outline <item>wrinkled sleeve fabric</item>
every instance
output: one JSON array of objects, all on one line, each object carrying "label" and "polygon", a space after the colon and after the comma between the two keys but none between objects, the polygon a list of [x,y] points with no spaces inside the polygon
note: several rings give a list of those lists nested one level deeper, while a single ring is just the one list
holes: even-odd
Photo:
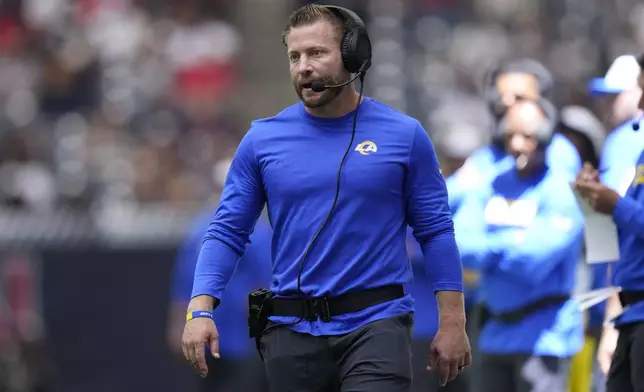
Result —
[{"label": "wrinkled sleeve fabric", "polygon": [[253,127],[241,141],[231,163],[219,204],[206,233],[196,266],[192,296],[209,295],[219,300],[225,288],[232,276],[239,260],[243,256],[251,234],[265,204],[266,198],[260,169],[254,148],[253,139]]},{"label": "wrinkled sleeve fabric", "polygon": [[405,183],[405,193],[407,221],[412,228],[414,236],[420,245],[424,256],[428,276],[433,285],[434,291],[463,291],[463,272],[458,249],[456,244],[452,216],[448,202],[448,195],[445,183],[434,148],[428,135],[421,125],[417,124],[414,132],[412,145],[409,158],[407,175]]}]

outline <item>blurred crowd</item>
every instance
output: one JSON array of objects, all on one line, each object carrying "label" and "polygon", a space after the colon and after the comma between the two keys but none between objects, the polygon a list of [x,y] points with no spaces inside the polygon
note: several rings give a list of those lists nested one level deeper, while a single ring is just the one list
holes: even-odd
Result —
[{"label": "blurred crowd", "polygon": [[0,201],[6,206],[39,211],[62,207],[83,208],[114,201],[146,203],[182,203],[203,201],[215,192],[218,162],[230,155],[241,135],[227,101],[238,86],[237,58],[242,42],[239,32],[227,19],[231,1],[148,1],[20,0],[0,2]]},{"label": "blurred crowd", "polygon": [[[238,58],[250,36],[243,36],[232,20],[237,2],[222,0],[3,0],[0,4],[0,196],[1,205],[31,210],[44,210],[67,206],[84,209],[107,203],[199,203],[218,193],[220,171],[249,125],[240,121],[245,107],[230,103],[244,82]],[[471,100],[472,104],[455,126],[478,131],[475,140],[481,144],[489,137],[486,117],[476,108],[484,71],[493,63],[509,56],[529,56],[543,62],[556,76],[556,103],[589,103],[584,91],[588,78],[601,74],[618,54],[631,52],[644,44],[644,5],[634,0],[608,2],[577,0],[422,0],[406,1],[328,0],[357,10],[370,26],[375,48],[374,67],[366,87],[368,94],[418,118],[435,134],[453,126],[454,121],[436,123],[435,109]],[[462,156],[473,148],[448,140],[446,148],[457,148]],[[261,53],[247,58],[262,62]],[[292,0],[292,8],[308,1]],[[249,97],[244,105],[254,105]]]}]

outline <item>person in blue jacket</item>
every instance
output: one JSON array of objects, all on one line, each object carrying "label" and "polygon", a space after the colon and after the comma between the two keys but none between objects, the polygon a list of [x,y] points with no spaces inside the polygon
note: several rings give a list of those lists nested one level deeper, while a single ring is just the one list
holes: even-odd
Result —
[{"label": "person in blue jacket", "polygon": [[[496,67],[491,71],[486,79],[484,87],[484,97],[497,124],[509,107],[522,100],[537,100],[542,97],[546,97],[551,93],[553,82],[550,72],[540,63],[531,59],[525,58],[504,63]],[[467,193],[476,191],[479,181],[490,175],[494,175],[498,164],[505,159],[512,159],[504,149],[502,132],[494,131],[491,143],[481,148],[473,153],[462,168],[453,175],[446,179],[448,189],[450,206],[454,214]],[[570,141],[561,135],[556,133],[547,149],[547,161],[550,167],[554,169],[562,170],[569,175],[570,181],[574,180],[581,168],[581,161],[575,148]]]},{"label": "person in blue jacket", "polygon": [[[644,366],[644,213],[644,192],[641,188],[644,183],[644,154],[642,150],[633,168],[631,161],[632,146],[623,145],[625,152],[624,160],[618,159],[617,155],[607,154],[606,159],[613,158],[604,168],[610,168],[610,176],[607,172],[601,173],[587,166],[577,179],[575,185],[596,211],[612,216],[618,231],[620,258],[612,267],[611,283],[622,290],[619,295],[609,299],[606,308],[606,322],[598,350],[598,360],[602,369],[607,375],[606,392],[644,391],[644,373],[640,371]],[[637,136],[641,120],[639,116],[627,123],[632,129],[624,128],[622,135]],[[644,55],[637,59],[640,67],[644,68]],[[644,97],[640,97],[639,106],[640,110],[644,110]],[[624,190],[624,178],[630,178],[630,185]],[[640,75],[639,82],[640,88],[644,88],[644,78]]]},{"label": "person in blue jacket", "polygon": [[[439,315],[438,304],[435,297],[431,280],[428,278],[421,247],[414,238],[412,229],[408,227],[407,240],[407,249],[413,273],[413,282],[405,286],[407,290],[414,299],[416,310],[414,316],[414,325],[412,339],[412,357],[413,383],[411,392],[469,392],[469,380],[467,372],[441,387],[436,373],[431,373],[426,371],[427,362],[426,361],[432,341],[437,332]],[[464,291],[467,296],[467,289],[464,285]],[[468,318],[468,327],[470,322]]]},{"label": "person in blue jacket", "polygon": [[570,298],[575,286],[577,264],[582,252],[583,216],[574,196],[567,174],[551,168],[547,163],[545,152],[552,139],[556,115],[554,107],[543,99],[538,102],[522,101],[509,108],[501,123],[505,136],[505,146],[514,159],[514,164],[493,177],[478,193],[471,193],[463,202],[460,211],[471,219],[454,222],[463,265],[480,270],[479,295],[482,303],[481,330],[478,343],[479,378],[476,391],[513,392],[544,390],[551,392],[567,392],[569,363],[572,357],[581,349],[583,342],[583,317],[578,305]]},{"label": "person in blue jacket", "polygon": [[[221,340],[220,349],[222,356],[214,371],[199,383],[204,392],[222,390],[260,392],[267,390],[263,364],[255,354],[254,341],[248,337],[247,320],[247,294],[252,290],[269,284],[271,271],[271,230],[266,218],[260,218],[250,239],[250,243],[222,297],[226,300],[213,313],[213,317],[217,323],[220,333],[225,334],[226,338]],[[172,350],[178,355],[182,356],[181,345],[181,335],[185,321],[185,309],[191,297],[194,275],[198,257],[204,236],[212,219],[212,209],[206,209],[196,217],[193,226],[178,253],[174,268],[171,292],[171,307],[168,338]]]},{"label": "person in blue jacket", "polygon": [[[602,183],[608,187],[615,190],[623,196],[631,182],[634,175],[635,165],[641,151],[644,147],[644,133],[634,131],[632,125],[633,118],[637,111],[637,105],[638,95],[642,95],[637,85],[637,81],[640,68],[635,57],[630,55],[622,55],[615,59],[609,68],[604,77],[592,79],[589,84],[589,93],[598,104],[598,112],[603,114],[603,119],[608,128],[612,130],[604,142],[598,165],[591,164],[600,171],[599,178]],[[591,307],[588,311],[588,331],[594,341],[598,341],[604,327],[606,301]],[[591,289],[603,288],[609,286],[608,277],[611,262],[591,265]],[[605,363],[603,372],[601,364],[598,360],[593,373],[592,392],[601,392],[605,391],[605,372],[609,365]]]},{"label": "person in blue jacket", "polygon": [[[624,196],[600,182],[598,173],[589,167],[581,173],[575,185],[587,200],[595,211],[612,216],[618,231],[620,259],[614,266],[612,279],[614,284],[622,289],[617,298],[621,313],[615,316],[613,320],[618,336],[608,371],[607,392],[621,392],[644,391],[644,350],[644,186],[644,151],[637,161],[636,174],[628,190]],[[606,339],[609,332],[605,329],[602,341]]]}]

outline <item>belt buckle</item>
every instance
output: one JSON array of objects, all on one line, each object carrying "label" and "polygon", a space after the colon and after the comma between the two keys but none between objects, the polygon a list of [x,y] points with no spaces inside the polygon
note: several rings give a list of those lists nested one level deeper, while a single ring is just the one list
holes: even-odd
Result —
[{"label": "belt buckle", "polygon": [[327,296],[322,298],[320,298],[320,317],[323,322],[329,322],[331,318],[329,304]]},{"label": "belt buckle", "polygon": [[311,322],[316,321],[318,317],[318,300],[314,298],[314,299],[305,300],[305,315],[304,315],[307,320]]},{"label": "belt buckle", "polygon": [[318,317],[324,322],[329,322],[331,318],[329,305],[327,297],[322,297],[318,298],[314,298],[306,301],[306,312],[305,316],[307,320],[312,322],[317,321]]}]

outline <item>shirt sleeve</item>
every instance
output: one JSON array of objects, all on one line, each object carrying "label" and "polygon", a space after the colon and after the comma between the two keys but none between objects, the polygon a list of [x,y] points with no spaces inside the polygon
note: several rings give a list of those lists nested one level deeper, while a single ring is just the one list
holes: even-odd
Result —
[{"label": "shirt sleeve", "polygon": [[253,133],[252,128],[241,141],[231,163],[219,204],[213,219],[208,228],[197,262],[193,287],[192,296],[208,295],[220,300],[222,292],[232,276],[239,260],[244,254],[249,238],[260,215],[266,200],[260,169],[254,150],[252,137]]},{"label": "shirt sleeve", "polygon": [[428,135],[421,125],[417,124],[411,149],[405,186],[407,223],[412,227],[414,236],[420,245],[425,259],[427,273],[435,291],[447,290],[452,291],[463,291],[462,267],[454,233],[454,226],[450,209],[448,203],[448,195],[445,183],[434,148]]},{"label": "shirt sleeve", "polygon": [[634,199],[628,196],[625,196],[620,198],[613,212],[613,220],[618,228],[629,234],[634,235],[644,240],[644,206]]}]

